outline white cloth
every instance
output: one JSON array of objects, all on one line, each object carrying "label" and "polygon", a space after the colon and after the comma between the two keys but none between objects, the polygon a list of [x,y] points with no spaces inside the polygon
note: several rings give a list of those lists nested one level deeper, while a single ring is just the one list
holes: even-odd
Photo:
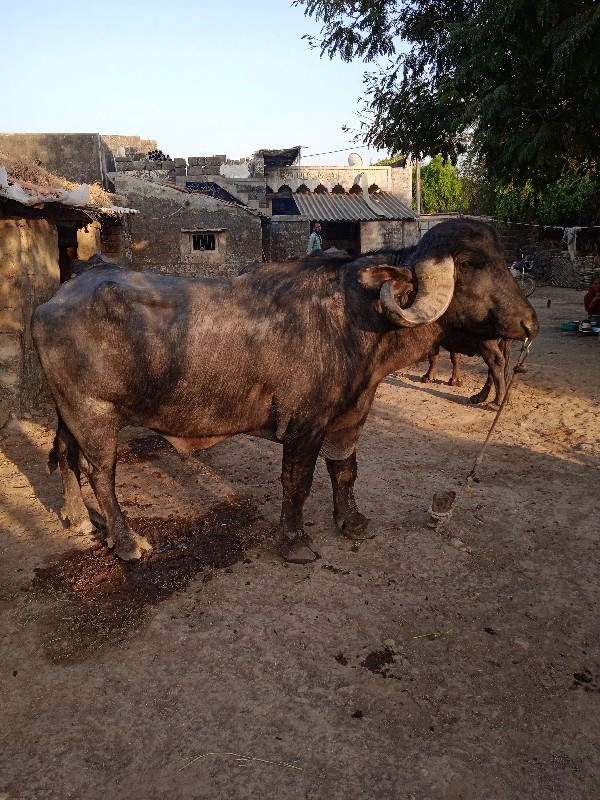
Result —
[{"label": "white cloth", "polygon": [[577,232],[582,229],[579,227],[568,227],[564,229],[563,240],[567,245],[569,256],[572,263],[574,263],[576,259],[576,248]]}]

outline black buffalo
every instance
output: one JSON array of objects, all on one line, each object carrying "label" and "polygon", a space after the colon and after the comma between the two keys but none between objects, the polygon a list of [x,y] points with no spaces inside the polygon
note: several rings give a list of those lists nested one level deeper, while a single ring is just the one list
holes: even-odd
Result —
[{"label": "black buffalo", "polygon": [[134,271],[107,264],[83,271],[34,312],[32,330],[39,357],[57,407],[59,422],[54,453],[60,467],[64,491],[63,517],[76,528],[90,531],[92,526],[79,489],[80,468],[83,464],[107,525],[107,543],[122,559],[136,559],[152,547],[128,527],[115,496],[115,471],[118,430],[126,425],[144,426],[163,436],[181,453],[188,454],[239,433],[272,439],[283,444],[282,476],[283,496],[278,534],[279,550],[287,560],[305,562],[314,559],[317,551],[303,529],[303,506],[310,491],[317,456],[324,455],[333,486],[334,520],[348,538],[367,538],[367,521],[355,504],[356,445],[381,379],[426,357],[447,335],[464,333],[478,339],[524,339],[538,334],[536,314],[507,271],[495,231],[484,223],[455,219],[433,227],[412,251],[387,251],[350,260],[337,257],[268,264],[231,279],[186,278]]},{"label": "black buffalo", "polygon": [[510,340],[504,339],[497,339],[485,341],[480,341],[464,335],[451,335],[441,341],[428,356],[429,367],[426,373],[421,377],[421,382],[430,382],[435,380],[439,358],[440,346],[449,350],[452,367],[452,373],[448,383],[453,386],[462,386],[461,363],[461,355],[481,356],[488,367],[488,373],[485,384],[480,391],[470,397],[471,403],[476,404],[486,401],[493,385],[495,390],[494,400],[489,403],[489,408],[498,409],[505,395],[508,377],[510,354]]}]

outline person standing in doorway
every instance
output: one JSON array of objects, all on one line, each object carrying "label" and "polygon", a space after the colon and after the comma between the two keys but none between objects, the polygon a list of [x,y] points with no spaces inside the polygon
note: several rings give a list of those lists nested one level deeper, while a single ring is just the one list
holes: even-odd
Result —
[{"label": "person standing in doorway", "polygon": [[307,254],[311,254],[322,249],[321,225],[319,222],[315,222],[313,229],[313,232],[311,233],[308,241]]}]

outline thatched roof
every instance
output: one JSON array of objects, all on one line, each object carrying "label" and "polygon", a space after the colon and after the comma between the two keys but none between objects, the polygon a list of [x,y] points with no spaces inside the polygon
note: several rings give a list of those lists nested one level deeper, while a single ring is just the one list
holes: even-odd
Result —
[{"label": "thatched roof", "polygon": [[[19,183],[28,183],[49,189],[58,188],[73,190],[78,189],[79,185],[53,173],[34,162],[16,158],[0,151],[0,166],[4,166],[10,179]],[[100,185],[96,183],[89,185],[90,193],[90,204],[105,207],[112,205],[112,196]]]}]

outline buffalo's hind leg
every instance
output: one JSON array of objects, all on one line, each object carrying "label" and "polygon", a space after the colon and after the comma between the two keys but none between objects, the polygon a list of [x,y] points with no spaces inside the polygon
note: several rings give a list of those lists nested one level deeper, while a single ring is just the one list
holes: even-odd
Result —
[{"label": "buffalo's hind leg", "polygon": [[70,529],[83,534],[89,534],[95,529],[83,498],[81,490],[79,460],[80,453],[79,446],[74,436],[59,415],[57,429],[52,450],[49,456],[48,471],[52,472],[59,467],[63,488],[63,503],[60,513],[61,519],[68,524]]},{"label": "buffalo's hind leg", "polygon": [[368,532],[369,519],[358,510],[353,491],[357,475],[357,469],[356,452],[347,458],[342,460],[325,459],[333,488],[334,521],[345,537],[355,540],[362,540],[373,537],[374,533]]},{"label": "buffalo's hind leg", "polygon": [[280,522],[277,535],[278,548],[280,553],[285,560],[292,563],[310,563],[320,556],[311,538],[303,531],[303,507],[311,489],[316,462],[323,438],[305,440],[300,436],[294,436],[284,441],[281,480],[283,488],[283,495]]},{"label": "buffalo's hind leg", "polygon": [[118,428],[107,426],[103,420],[99,420],[96,425],[90,424],[86,426],[86,435],[79,441],[89,465],[88,477],[102,513],[106,521],[107,530],[106,545],[113,549],[115,554],[123,560],[137,560],[146,552],[150,552],[153,548],[148,541],[131,530],[124,517],[117,501],[115,490],[115,477]]}]

